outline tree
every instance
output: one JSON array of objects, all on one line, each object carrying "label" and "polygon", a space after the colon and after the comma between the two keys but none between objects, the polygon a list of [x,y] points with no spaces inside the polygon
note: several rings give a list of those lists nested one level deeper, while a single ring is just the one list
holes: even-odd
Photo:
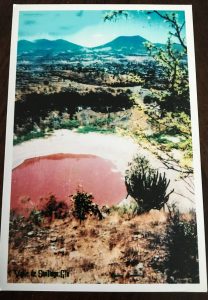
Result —
[{"label": "tree", "polygon": [[[176,12],[170,13],[162,13],[158,11],[152,11],[147,14],[156,14],[166,22],[171,28],[169,32],[169,36],[165,45],[163,46],[158,46],[149,42],[145,44],[149,52],[149,53],[162,68],[163,72],[161,75],[164,80],[165,84],[162,90],[152,90],[152,95],[153,93],[155,99],[162,109],[166,111],[179,112],[185,112],[186,114],[190,114],[189,91],[188,73],[187,58],[187,47],[185,43],[185,38],[182,33],[183,29],[185,25],[185,21],[181,24],[179,23]],[[173,42],[173,37],[179,43],[177,44]]]},{"label": "tree", "polygon": [[[181,24],[180,24],[176,13],[162,13],[159,11],[153,10],[155,11],[148,11],[147,14],[155,14],[164,20],[171,28],[169,32],[169,36],[165,45],[159,45],[148,42],[144,43],[151,57],[152,56],[160,67],[162,71],[160,77],[162,84],[160,89],[152,89],[153,100],[157,102],[164,114],[166,111],[179,112],[183,111],[190,116],[189,90],[187,56],[187,47],[185,43],[185,38],[183,35],[183,30],[185,25],[185,21]],[[106,14],[104,21],[115,21],[122,17],[128,18],[129,12],[122,10],[117,11],[112,11]],[[178,42],[179,43],[174,43],[173,38]]]},{"label": "tree", "polygon": [[[158,11],[154,10],[153,13],[155,13],[166,21],[171,25],[172,29],[174,29],[174,32],[170,31],[169,34],[172,36],[176,37],[179,41],[185,52],[186,54],[187,52],[187,47],[185,44],[185,39],[186,38],[182,37],[182,29],[183,29],[185,25],[185,21],[181,24],[178,23],[177,16],[175,12],[174,12],[171,14],[165,13],[167,14],[163,14]],[[151,14],[153,12],[148,12],[148,14]]]},{"label": "tree", "polygon": [[[172,143],[172,148],[177,147],[183,151],[183,159],[180,160],[180,167],[176,169],[174,165],[178,165],[179,161],[174,158],[174,154],[168,153],[170,150],[170,143],[166,144],[159,140],[151,142],[157,149],[157,155],[165,164],[169,168],[182,172],[183,176],[193,172],[192,165],[192,146],[191,131],[189,86],[187,56],[187,48],[185,38],[185,19],[181,23],[176,12],[169,13],[153,10],[155,11],[142,12],[148,15],[155,14],[170,27],[169,35],[166,44],[154,44],[146,41],[145,45],[150,56],[154,58],[154,67],[155,73],[149,82],[148,88],[151,85],[150,93],[144,97],[144,106],[143,111],[148,116],[148,120],[155,135],[167,134],[168,135],[180,135],[181,142],[176,145]],[[119,20],[123,13],[126,19],[131,12],[132,11],[113,11],[106,16],[104,20]],[[148,67],[152,72],[149,61],[146,67],[148,76]],[[139,105],[138,103],[137,109],[141,110]],[[163,157],[165,153],[166,158]],[[149,141],[150,139],[146,136]]]},{"label": "tree", "polygon": [[190,116],[189,88],[188,77],[188,69],[184,51],[179,51],[174,49],[174,45],[169,37],[167,42],[164,47],[165,48],[158,47],[148,42],[145,44],[150,54],[162,68],[161,79],[162,82],[161,89],[152,89],[151,92],[154,100],[159,104],[161,109],[165,113],[166,111],[179,112],[184,112]]},{"label": "tree", "polygon": [[123,17],[128,18],[128,12],[123,10],[115,10],[111,11],[107,13],[106,14],[104,18],[104,21],[115,21],[119,18]]},{"label": "tree", "polygon": [[67,216],[68,212],[68,205],[63,201],[57,201],[56,197],[54,195],[50,195],[48,199],[45,200],[47,201],[45,204],[43,209],[42,210],[42,214],[44,217],[48,217],[51,222],[54,218],[60,219],[64,219]]}]

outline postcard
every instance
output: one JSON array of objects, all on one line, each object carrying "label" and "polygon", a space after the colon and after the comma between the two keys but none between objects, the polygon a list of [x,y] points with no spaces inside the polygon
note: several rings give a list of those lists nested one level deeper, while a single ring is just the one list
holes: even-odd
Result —
[{"label": "postcard", "polygon": [[199,142],[192,12],[192,6],[172,5],[14,5],[13,14],[5,156],[1,237],[0,287],[4,290],[90,291],[177,292],[201,292],[207,289],[203,206]]}]

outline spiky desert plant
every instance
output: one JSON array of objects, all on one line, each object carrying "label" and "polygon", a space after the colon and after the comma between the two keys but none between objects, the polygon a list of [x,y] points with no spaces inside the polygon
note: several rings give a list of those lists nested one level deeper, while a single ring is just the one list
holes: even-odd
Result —
[{"label": "spiky desert plant", "polygon": [[165,173],[162,174],[155,170],[150,167],[148,160],[144,157],[136,156],[133,160],[129,165],[129,169],[126,171],[125,182],[128,194],[129,195],[134,198],[138,205],[137,212],[138,214],[150,211],[151,209],[155,209],[160,210],[167,202],[171,193],[173,192],[173,190],[168,193],[167,192],[168,187],[171,181],[167,179]]}]

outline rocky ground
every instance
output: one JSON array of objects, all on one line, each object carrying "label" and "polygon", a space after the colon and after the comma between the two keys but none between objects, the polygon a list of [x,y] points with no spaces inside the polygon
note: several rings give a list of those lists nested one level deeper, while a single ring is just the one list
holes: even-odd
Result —
[{"label": "rocky ground", "polygon": [[147,214],[133,217],[116,209],[100,221],[91,217],[80,224],[78,220],[70,216],[64,219],[51,221],[47,220],[41,225],[36,225],[29,220],[13,217],[11,218],[10,229],[9,257],[8,266],[8,282],[57,283],[162,283],[166,282],[166,270],[162,267],[167,254],[165,245],[163,241],[165,237],[166,224],[167,220],[167,213],[154,211]]}]

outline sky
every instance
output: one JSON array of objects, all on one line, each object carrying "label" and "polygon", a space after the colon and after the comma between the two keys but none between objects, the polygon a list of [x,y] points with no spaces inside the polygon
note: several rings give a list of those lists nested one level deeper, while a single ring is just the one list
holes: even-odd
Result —
[{"label": "sky", "polygon": [[[64,39],[82,46],[91,47],[102,45],[114,39],[119,36],[128,36],[139,35],[153,43],[165,43],[167,40],[168,34],[171,28],[166,21],[154,13],[149,14],[145,11],[128,11],[128,18],[123,16],[115,21],[104,21],[104,17],[109,11],[98,10],[72,11],[60,11],[25,11],[20,12],[19,21],[19,26],[18,39],[20,40],[25,39],[31,41],[39,39],[50,39],[48,40]],[[182,24],[184,20],[184,11],[176,11],[178,21]],[[171,13],[174,11],[164,11],[160,13]]]}]

